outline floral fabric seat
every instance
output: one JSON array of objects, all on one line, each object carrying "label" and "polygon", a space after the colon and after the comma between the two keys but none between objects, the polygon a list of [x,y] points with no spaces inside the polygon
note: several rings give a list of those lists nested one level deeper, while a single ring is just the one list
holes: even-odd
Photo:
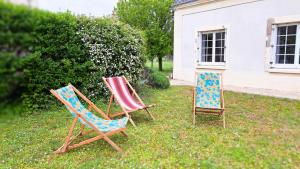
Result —
[{"label": "floral fabric seat", "polygon": [[[83,117],[89,122],[103,132],[108,132],[119,129],[124,128],[125,128],[126,124],[127,124],[128,118],[126,117],[120,119],[114,120],[106,120],[99,117],[98,117],[84,107],[81,103],[70,85],[67,86],[54,91],[59,95],[59,96],[71,105],[73,109],[74,109]],[[85,121],[80,118],[77,119],[86,126],[90,128],[91,128]],[[70,113],[75,117],[76,113],[71,110],[68,106],[66,106]]]},{"label": "floral fabric seat", "polygon": [[221,107],[221,95],[220,78],[220,74],[216,73],[208,72],[198,72],[196,76],[197,76],[196,87],[195,101],[196,107],[207,108],[220,109]]}]

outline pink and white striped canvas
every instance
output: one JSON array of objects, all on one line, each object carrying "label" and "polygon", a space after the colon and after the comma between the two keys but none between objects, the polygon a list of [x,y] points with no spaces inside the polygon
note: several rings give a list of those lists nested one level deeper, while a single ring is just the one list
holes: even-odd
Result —
[{"label": "pink and white striped canvas", "polygon": [[129,90],[125,80],[123,77],[108,77],[110,78],[105,78],[112,89],[112,91],[116,100],[120,105],[122,107],[128,111],[134,111],[136,110],[145,108],[146,106],[136,100],[132,95]]}]

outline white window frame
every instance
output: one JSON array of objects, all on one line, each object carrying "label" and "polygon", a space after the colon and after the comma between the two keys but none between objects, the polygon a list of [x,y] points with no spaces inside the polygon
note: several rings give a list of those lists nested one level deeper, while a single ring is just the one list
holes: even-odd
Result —
[{"label": "white window frame", "polygon": [[[224,27],[220,28],[222,29],[209,30],[205,31],[206,30],[201,30],[197,31],[196,50],[197,48],[196,52],[197,66],[225,66],[226,62],[226,58],[227,42],[228,37],[227,36],[227,29]],[[202,62],[202,34],[210,34],[208,33],[213,33],[213,38],[212,55],[212,62]],[[218,32],[225,32],[224,49],[224,62],[215,62],[215,47],[216,33],[220,33]]]},{"label": "white window frame", "polygon": [[[271,45],[272,51],[271,50],[270,68],[273,69],[300,69],[299,59],[300,59],[299,55],[300,53],[300,22],[296,22],[298,23],[286,23],[280,24],[282,23],[277,23],[272,25]],[[278,27],[285,26],[290,26],[292,25],[297,25],[296,43],[295,50],[296,50],[295,53],[294,64],[277,64],[276,61],[277,40],[277,33]]]}]

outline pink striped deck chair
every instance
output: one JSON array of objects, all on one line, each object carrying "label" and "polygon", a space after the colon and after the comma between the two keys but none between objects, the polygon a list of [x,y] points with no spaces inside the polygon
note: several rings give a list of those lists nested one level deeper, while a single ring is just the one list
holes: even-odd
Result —
[{"label": "pink striped deck chair", "polygon": [[103,79],[105,83],[109,89],[111,93],[110,101],[107,110],[107,115],[108,113],[109,115],[111,106],[113,99],[119,104],[122,109],[122,112],[118,112],[108,116],[113,117],[123,115],[125,114],[129,119],[129,120],[135,128],[136,126],[135,124],[129,115],[129,113],[134,112],[138,110],[145,110],[150,116],[154,121],[154,118],[148,109],[149,108],[153,106],[154,105],[145,105],[141,99],[133,88],[124,76],[119,76],[117,77],[109,77],[107,78],[103,77]]}]

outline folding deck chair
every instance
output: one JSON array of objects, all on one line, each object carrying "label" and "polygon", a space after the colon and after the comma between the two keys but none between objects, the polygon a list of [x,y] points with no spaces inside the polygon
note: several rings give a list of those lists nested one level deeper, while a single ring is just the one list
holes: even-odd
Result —
[{"label": "folding deck chair", "polygon": [[223,126],[225,129],[225,111],[224,98],[223,91],[222,78],[222,74],[220,73],[206,72],[197,72],[195,73],[196,79],[196,86],[193,91],[193,111],[192,109],[193,117],[193,124],[195,124],[195,119],[196,113],[202,113],[207,114],[218,115],[223,116]]},{"label": "folding deck chair", "polygon": [[[152,107],[155,105],[150,105],[146,106],[133,88],[124,76],[121,76],[117,77],[111,77],[107,78],[103,77],[103,79],[105,83],[109,89],[111,93],[111,95],[108,108],[107,109],[107,114],[111,113],[110,112],[111,105],[114,98],[115,98],[116,102],[121,106],[122,112],[115,113],[109,116],[113,117],[126,114],[125,115],[129,118],[129,120],[135,128],[136,126],[135,124],[129,115],[129,113],[134,112],[138,110],[144,110],[150,115],[153,120],[155,120],[155,119],[151,113],[149,112],[148,108]],[[132,94],[130,92],[131,90]]]},{"label": "folding deck chair", "polygon": [[[69,150],[95,141],[100,139],[104,139],[106,141],[115,149],[120,152],[123,150],[108,137],[119,132],[125,136],[128,136],[125,132],[128,119],[127,117],[120,119],[116,120],[112,120],[103,112],[98,108],[95,105],[73,86],[70,83],[68,86],[55,90],[49,90],[53,95],[65,105],[74,118],[72,125],[70,129],[65,142],[59,149],[54,152],[57,153],[63,153]],[[73,141],[78,137],[92,133],[92,132],[96,132],[98,135],[95,137],[86,140],[76,144],[70,145],[72,141]],[[81,124],[81,128],[79,134],[75,136],[73,135],[73,131],[78,120]],[[77,93],[84,101],[88,103],[88,110],[81,103],[76,95]],[[96,116],[92,113],[92,109],[93,109],[105,118],[103,119]],[[84,127],[90,128],[92,129],[84,132]]]}]

